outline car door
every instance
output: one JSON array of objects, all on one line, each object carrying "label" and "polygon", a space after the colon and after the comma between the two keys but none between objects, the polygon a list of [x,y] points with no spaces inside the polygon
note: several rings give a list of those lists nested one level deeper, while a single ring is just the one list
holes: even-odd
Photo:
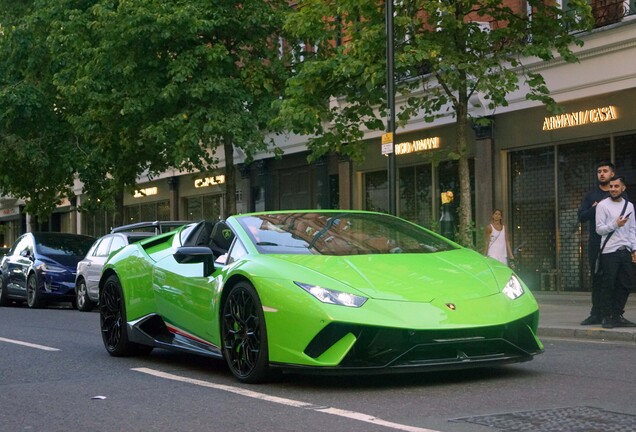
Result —
[{"label": "car door", "polygon": [[[214,312],[215,298],[218,293],[220,279],[214,276],[221,274],[218,268],[213,275],[204,275],[204,267],[202,263],[178,263],[172,253],[163,253],[161,257],[157,256],[151,257],[156,261],[153,267],[153,285],[158,313],[163,317],[166,322],[173,325],[176,331],[189,334],[210,341],[213,335],[218,333]],[[195,245],[201,243],[194,241]]]},{"label": "car door", "polygon": [[86,277],[87,291],[89,295],[89,298],[94,299],[98,297],[99,286],[99,281],[104,264],[108,258],[113,236],[104,236],[95,249],[93,254],[87,264],[85,273]]},{"label": "car door", "polygon": [[29,268],[33,265],[34,255],[34,246],[33,241],[30,235],[26,234],[17,240],[13,253],[8,257],[6,265],[7,265],[8,283],[9,292],[15,295],[26,296],[26,285]]}]

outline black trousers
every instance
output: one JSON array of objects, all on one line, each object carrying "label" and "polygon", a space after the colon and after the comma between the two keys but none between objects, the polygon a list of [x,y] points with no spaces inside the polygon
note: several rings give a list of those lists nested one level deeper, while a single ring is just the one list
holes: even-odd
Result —
[{"label": "black trousers", "polygon": [[631,253],[627,250],[623,250],[610,253],[602,254],[601,261],[601,265],[603,272],[602,276],[601,303],[601,313],[603,317],[618,316],[623,315],[626,303],[631,290],[634,285],[635,278],[634,269],[631,258]]},{"label": "black trousers", "polygon": [[601,294],[603,282],[603,278],[599,275],[595,274],[596,259],[598,255],[600,247],[600,240],[596,242],[590,241],[588,253],[590,273],[592,282],[591,300],[592,306],[591,305],[590,315],[601,317]]}]

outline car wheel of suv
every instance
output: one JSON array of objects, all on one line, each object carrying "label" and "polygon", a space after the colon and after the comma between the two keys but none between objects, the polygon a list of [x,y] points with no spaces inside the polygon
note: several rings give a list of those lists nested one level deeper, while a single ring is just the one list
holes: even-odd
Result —
[{"label": "car wheel of suv", "polygon": [[7,306],[9,303],[8,294],[7,290],[5,286],[4,279],[1,275],[0,278],[0,306]]},{"label": "car wheel of suv", "polygon": [[37,278],[36,274],[30,274],[27,280],[27,306],[30,308],[40,308],[43,306],[42,295],[39,290]]},{"label": "car wheel of suv", "polygon": [[223,314],[221,318],[221,324],[223,351],[224,357],[231,371],[240,382],[253,383],[265,381],[270,375],[269,366],[267,338],[264,315],[260,300],[253,286],[245,282],[240,282],[231,288],[223,306]]},{"label": "car wheel of suv", "polygon": [[99,294],[100,327],[104,345],[109,354],[116,357],[123,357],[141,354],[147,354],[151,352],[153,347],[138,344],[130,341],[127,334],[125,306],[124,302],[123,293],[119,279],[116,275],[110,275],[106,281]]},{"label": "car wheel of suv", "polygon": [[84,279],[80,279],[77,284],[76,289],[76,299],[75,301],[77,309],[84,312],[90,311],[94,308],[94,304],[88,296],[86,283]]}]

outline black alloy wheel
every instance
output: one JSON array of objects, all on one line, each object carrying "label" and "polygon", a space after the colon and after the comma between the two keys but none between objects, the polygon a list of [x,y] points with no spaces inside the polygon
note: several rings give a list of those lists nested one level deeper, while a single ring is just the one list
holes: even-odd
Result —
[{"label": "black alloy wheel", "polygon": [[94,305],[88,296],[87,290],[87,286],[85,281],[83,278],[78,281],[76,289],[76,298],[75,303],[78,310],[85,312],[93,310]]},{"label": "black alloy wheel", "polygon": [[116,275],[110,275],[106,281],[99,294],[100,325],[103,342],[106,349],[109,354],[116,357],[123,357],[141,354],[147,354],[151,352],[154,347],[137,344],[129,341],[126,326],[126,316],[123,295],[123,291],[119,280]]},{"label": "black alloy wheel", "polygon": [[267,337],[263,309],[259,298],[253,286],[246,282],[241,282],[231,287],[223,306],[221,329],[222,333],[223,355],[231,371],[239,381],[247,383],[264,382],[270,375],[268,354]]},{"label": "black alloy wheel", "polygon": [[42,295],[39,289],[37,276],[33,273],[28,276],[26,289],[27,293],[27,306],[30,308],[41,308],[43,305]]}]

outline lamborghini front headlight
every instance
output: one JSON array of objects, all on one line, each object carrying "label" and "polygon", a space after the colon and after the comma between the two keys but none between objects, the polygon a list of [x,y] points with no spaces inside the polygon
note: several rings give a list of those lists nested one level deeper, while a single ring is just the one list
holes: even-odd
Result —
[{"label": "lamborghini front headlight", "polygon": [[506,296],[513,300],[517,299],[523,295],[525,291],[519,279],[514,275],[512,275],[509,281],[504,287],[502,291]]},{"label": "lamborghini front headlight", "polygon": [[367,298],[360,296],[344,292],[329,289],[315,285],[296,282],[294,283],[319,300],[324,303],[339,305],[350,307],[360,307],[366,302]]}]

